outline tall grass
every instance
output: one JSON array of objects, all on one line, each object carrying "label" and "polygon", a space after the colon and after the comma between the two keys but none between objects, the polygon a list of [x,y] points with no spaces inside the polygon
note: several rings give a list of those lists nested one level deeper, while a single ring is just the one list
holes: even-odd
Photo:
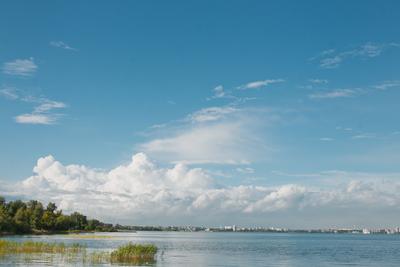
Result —
[{"label": "tall grass", "polygon": [[155,256],[157,252],[157,247],[149,244],[137,244],[129,243],[119,247],[115,250],[111,252],[96,252],[86,253],[86,247],[76,243],[72,244],[58,243],[34,242],[33,241],[17,242],[6,240],[0,240],[0,264],[1,262],[1,256],[12,254],[27,255],[39,254],[42,258],[48,258],[49,254],[57,257],[61,257],[69,259],[72,261],[77,260],[85,264],[101,264],[110,263],[117,264],[119,263],[131,265],[142,265],[155,263]]},{"label": "tall grass", "polygon": [[18,254],[41,253],[50,253],[61,254],[80,253],[85,251],[85,246],[79,245],[81,244],[76,243],[69,245],[62,243],[55,243],[37,242],[29,241],[21,242],[17,242],[6,240],[0,240],[0,254],[9,254],[14,253]]},{"label": "tall grass", "polygon": [[121,246],[110,254],[110,262],[115,263],[131,263],[140,262],[144,263],[145,262],[155,262],[155,256],[157,252],[157,247],[153,245],[149,244],[142,245],[138,244],[128,243],[127,245]]}]

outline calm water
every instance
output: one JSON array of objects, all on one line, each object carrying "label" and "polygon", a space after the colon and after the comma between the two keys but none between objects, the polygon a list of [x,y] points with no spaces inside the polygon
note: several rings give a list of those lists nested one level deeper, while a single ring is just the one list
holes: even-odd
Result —
[{"label": "calm water", "polygon": [[[169,266],[218,266],[222,267],[235,266],[296,266],[301,267],[324,266],[400,266],[400,235],[312,234],[282,234],[260,233],[211,233],[149,232],[139,232],[137,233],[99,233],[98,235],[108,235],[112,238],[92,239],[73,239],[63,235],[41,236],[8,237],[13,240],[58,241],[69,243],[77,243],[86,244],[89,250],[110,250],[130,241],[138,243],[153,243],[159,247],[156,266],[162,267]],[[77,266],[77,263],[68,263],[52,258],[29,259],[14,256],[12,257],[0,258],[0,266]]]}]

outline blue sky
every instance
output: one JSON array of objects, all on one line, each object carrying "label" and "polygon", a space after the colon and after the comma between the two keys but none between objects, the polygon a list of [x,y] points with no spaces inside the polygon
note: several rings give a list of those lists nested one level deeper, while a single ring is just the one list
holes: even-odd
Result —
[{"label": "blue sky", "polygon": [[[399,185],[400,138],[399,113],[400,82],[399,69],[400,50],[399,5],[396,1],[363,1],[307,2],[289,1],[172,1],[166,2],[144,1],[101,1],[73,4],[68,1],[6,1],[1,4],[0,13],[0,94],[0,178],[3,182],[3,194],[21,196],[22,192],[14,192],[9,188],[30,178],[55,193],[42,198],[65,204],[65,209],[74,208],[70,195],[61,197],[57,190],[67,190],[66,181],[87,179],[96,184],[114,170],[132,163],[131,156],[137,154],[155,170],[169,170],[181,165],[189,171],[173,183],[181,184],[180,179],[189,179],[188,188],[178,190],[159,173],[156,184],[169,184],[156,190],[176,196],[184,193],[196,200],[189,203],[170,204],[185,209],[188,223],[225,223],[227,216],[207,221],[194,220],[196,201],[219,190],[233,190],[262,187],[261,191],[248,193],[255,202],[246,199],[247,206],[231,211],[242,224],[260,224],[272,209],[264,207],[278,205],[275,224],[285,224],[291,215],[301,216],[305,199],[310,203],[307,193],[324,192],[323,199],[341,189],[349,194],[339,199],[357,200],[375,215],[384,210],[387,218],[369,225],[392,224],[390,215],[400,197],[391,191]],[[38,159],[49,155],[53,158],[41,158],[67,168],[57,173],[40,169]],[[132,219],[133,212],[118,218],[129,223],[154,221],[161,213],[145,215],[143,221]],[[328,201],[332,218],[337,215],[337,207],[347,206],[336,199]],[[283,208],[279,199],[274,203],[264,202],[277,194],[285,197]],[[109,193],[102,182],[95,189],[103,193],[119,194],[118,189]],[[120,175],[131,181],[139,178],[129,172]],[[32,191],[24,197],[37,196],[40,192],[25,184]],[[86,170],[77,173],[69,169],[79,165]],[[126,193],[137,200],[140,194],[133,190]],[[142,181],[131,188],[146,187],[148,182]],[[351,218],[342,225],[362,223]],[[253,214],[248,221],[243,219],[243,212]],[[83,211],[96,215],[91,207],[84,207]],[[310,209],[316,217],[322,214],[319,209]],[[348,205],[346,213],[360,207]],[[192,177],[192,170],[205,173]],[[203,188],[200,193],[190,191],[198,187]],[[211,179],[210,184],[196,184]],[[322,220],[315,225],[328,225]],[[304,226],[300,218],[296,225]],[[378,193],[370,188],[381,188]]]}]

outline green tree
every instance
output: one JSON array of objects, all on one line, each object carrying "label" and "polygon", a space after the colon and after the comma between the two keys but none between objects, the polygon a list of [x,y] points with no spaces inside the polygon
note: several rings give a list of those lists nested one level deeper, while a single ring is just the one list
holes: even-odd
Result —
[{"label": "green tree", "polygon": [[1,197],[0,195],[0,233],[3,232],[12,232],[13,230],[11,219],[6,209],[5,201],[4,197]]},{"label": "green tree", "polygon": [[61,216],[57,217],[55,224],[56,230],[61,230],[63,231],[71,229],[71,228],[73,224],[72,220],[71,220],[70,216],[64,215],[59,215]]},{"label": "green tree", "polygon": [[30,233],[36,230],[45,230],[49,231],[60,230],[64,231],[71,230],[85,230],[108,231],[114,231],[115,229],[112,224],[105,224],[95,219],[88,220],[86,216],[80,213],[75,212],[70,215],[63,215],[62,210],[57,210],[56,204],[51,202],[50,201],[44,210],[43,204],[35,200],[28,201],[26,203],[20,200],[6,202],[4,197],[0,196],[0,233]]},{"label": "green tree", "polygon": [[31,200],[27,205],[30,210],[30,225],[32,229],[37,229],[37,230],[41,229],[42,225],[41,226],[42,220],[42,216],[43,218],[44,211],[42,203],[39,202],[34,200]]},{"label": "green tree", "polygon": [[76,230],[84,230],[87,225],[87,217],[77,212],[75,212],[70,215],[70,216],[73,223],[73,228]]},{"label": "green tree", "polygon": [[55,203],[49,202],[46,208],[46,211],[53,213],[56,211],[57,207]]},{"label": "green tree", "polygon": [[19,208],[13,218],[15,225],[17,233],[29,233],[31,230],[29,222],[29,213],[26,207],[23,207]]},{"label": "green tree", "polygon": [[43,213],[43,215],[41,221],[41,225],[44,230],[54,230],[55,228],[56,221],[56,217],[54,213],[47,210]]},{"label": "green tree", "polygon": [[17,212],[20,208],[25,208],[26,206],[26,204],[24,202],[20,200],[15,200],[17,201],[10,201],[6,206],[7,211],[10,217],[14,217]]}]

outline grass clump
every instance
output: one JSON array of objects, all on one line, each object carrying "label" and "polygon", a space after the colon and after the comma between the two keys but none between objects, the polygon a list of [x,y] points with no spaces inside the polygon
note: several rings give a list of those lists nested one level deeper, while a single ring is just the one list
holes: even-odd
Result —
[{"label": "grass clump", "polygon": [[81,244],[76,243],[69,245],[62,243],[57,243],[35,242],[33,241],[17,242],[6,240],[0,240],[0,254],[19,254],[42,253],[66,254],[76,253],[80,253],[85,251],[85,246],[79,245]]},{"label": "grass clump", "polygon": [[155,261],[155,256],[157,252],[157,247],[153,245],[149,244],[137,244],[129,243],[122,246],[110,253],[110,262],[115,263],[130,263],[134,264],[141,263],[150,263]]},{"label": "grass clump", "polygon": [[31,241],[17,242],[0,239],[0,257],[8,255],[24,255],[28,257],[27,259],[35,259],[35,257],[41,257],[42,260],[53,256],[62,259],[66,259],[77,263],[80,261],[84,264],[105,264],[110,263],[114,264],[135,265],[145,265],[155,263],[155,256],[157,252],[157,247],[150,244],[137,244],[129,243],[119,247],[111,252],[107,251],[94,251],[87,254],[86,247],[77,243],[72,244],[58,243],[35,242]]}]

